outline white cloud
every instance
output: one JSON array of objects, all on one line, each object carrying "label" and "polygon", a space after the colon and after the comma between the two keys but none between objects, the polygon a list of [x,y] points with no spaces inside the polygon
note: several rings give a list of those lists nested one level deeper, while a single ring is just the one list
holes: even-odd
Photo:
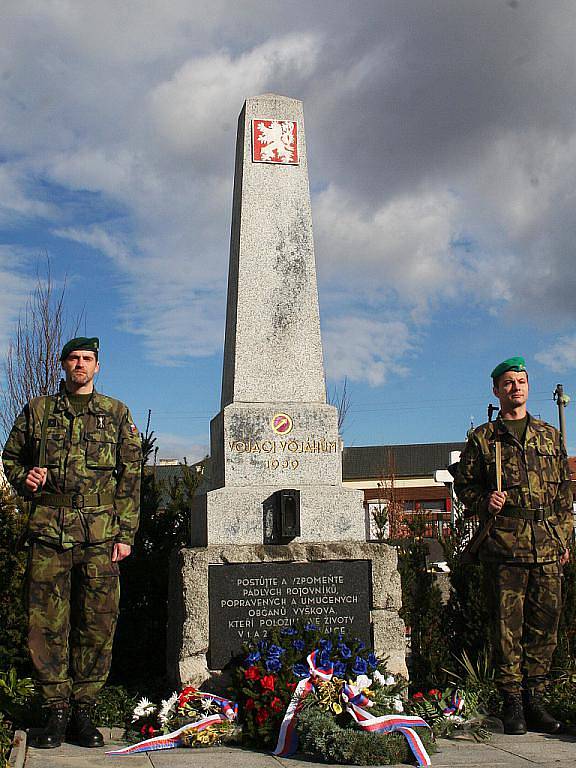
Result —
[{"label": "white cloud", "polygon": [[372,387],[383,384],[391,374],[405,376],[409,370],[400,361],[415,349],[408,326],[401,321],[386,321],[376,318],[349,315],[330,319],[326,324],[324,335],[326,373],[329,377],[335,380],[367,381]]},{"label": "white cloud", "polygon": [[26,254],[19,249],[0,245],[0,359],[6,353],[9,340],[15,330],[19,313],[23,310],[31,286],[21,269],[26,259]]},{"label": "white cloud", "polygon": [[[415,190],[413,194],[392,198],[379,206],[372,206],[338,188],[332,186],[317,196],[315,203],[316,238],[323,269],[327,279],[352,281],[355,287],[361,285],[373,293],[379,292],[383,299],[390,290],[398,291],[407,305],[423,305],[437,293],[454,293],[454,283],[459,279],[461,270],[450,245],[457,231],[459,206],[454,196],[445,191],[428,189]],[[370,281],[365,279],[369,271]]]},{"label": "white cloud", "polygon": [[191,464],[201,460],[209,453],[208,444],[197,443],[188,438],[171,433],[164,432],[160,432],[155,435],[158,448],[157,458],[172,458],[182,462],[186,458],[187,463]]},{"label": "white cloud", "polygon": [[[189,60],[167,81],[156,86],[149,96],[149,109],[158,141],[162,143],[166,151],[189,157],[194,153],[196,163],[207,168],[216,162],[218,167],[223,164],[217,153],[223,144],[222,123],[227,129],[235,115],[229,111],[229,105],[237,103],[238,93],[254,94],[261,92],[273,80],[287,75],[292,78],[306,77],[312,73],[319,54],[319,41],[309,33],[272,39],[236,58],[227,53],[219,53]],[[230,169],[231,156],[225,155],[224,168]]]},{"label": "white cloud", "polygon": [[558,339],[556,343],[535,355],[535,359],[542,364],[546,366],[556,373],[564,373],[576,368],[576,336],[566,336]]},{"label": "white cloud", "polygon": [[[576,144],[572,107],[576,98],[576,65],[572,44],[576,23],[573,2],[556,1],[554,15],[544,5],[488,3],[468,7],[445,0],[432,4],[366,0],[357,14],[346,1],[280,3],[251,0],[233,5],[230,0],[151,2],[47,3],[37,0],[7,0],[0,37],[0,222],[14,229],[31,220],[66,239],[88,245],[110,260],[120,292],[116,322],[143,338],[150,359],[165,362],[165,348],[178,348],[177,357],[213,354],[222,344],[236,120],[245,97],[268,90],[304,99],[321,292],[326,320],[326,348],[331,370],[349,369],[374,383],[402,373],[416,333],[447,300],[462,313],[472,304],[490,311],[524,312],[523,322],[549,322],[552,315],[569,326],[576,321],[574,260]],[[12,287],[20,278],[9,262],[1,262],[0,320],[13,321],[18,302]],[[78,190],[89,195],[86,203],[69,202]],[[470,249],[453,245],[469,237]],[[95,215],[91,203],[110,213]]]}]

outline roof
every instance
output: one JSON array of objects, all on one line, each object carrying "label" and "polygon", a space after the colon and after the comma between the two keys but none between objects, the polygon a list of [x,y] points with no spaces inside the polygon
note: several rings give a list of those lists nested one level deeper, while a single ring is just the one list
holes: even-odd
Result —
[{"label": "roof", "polygon": [[344,448],[343,455],[343,481],[359,479],[386,477],[392,475],[399,477],[417,477],[433,475],[436,470],[446,468],[449,463],[451,451],[463,451],[466,442],[369,446]]}]

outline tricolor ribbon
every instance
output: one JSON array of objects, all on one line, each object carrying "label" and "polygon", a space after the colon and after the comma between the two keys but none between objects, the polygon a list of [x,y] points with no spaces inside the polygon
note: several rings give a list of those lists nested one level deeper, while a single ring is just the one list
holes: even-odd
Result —
[{"label": "tricolor ribbon", "polygon": [[[386,733],[399,732],[404,735],[419,765],[424,766],[431,766],[431,760],[420,738],[413,728],[420,727],[429,727],[425,720],[417,716],[384,715],[379,717],[375,717],[352,701],[347,701],[346,709],[362,730],[372,733]],[[342,698],[346,701],[346,695],[343,690]]]},{"label": "tricolor ribbon", "polygon": [[[387,715],[379,717],[375,717],[365,710],[364,706],[372,706],[369,698],[354,686],[346,683],[343,687],[342,697],[346,704],[346,710],[363,730],[370,732],[390,733],[396,731],[404,735],[419,765],[430,766],[431,762],[428,754],[419,736],[413,729],[419,727],[429,727],[425,720],[416,716]],[[304,700],[314,687],[316,678],[330,680],[333,673],[332,667],[320,667],[315,664],[320,651],[314,650],[307,659],[311,675],[298,683],[283,719],[276,748],[272,754],[279,756],[287,757],[295,753],[297,746],[296,720]]]},{"label": "tricolor ribbon", "polygon": [[296,730],[297,716],[303,705],[304,700],[314,687],[315,678],[330,680],[333,673],[333,666],[321,667],[318,663],[320,651],[315,649],[307,658],[310,673],[309,677],[300,680],[294,692],[283,718],[276,747],[272,754],[285,757],[296,753],[298,740]]},{"label": "tricolor ribbon", "polygon": [[222,707],[222,713],[216,713],[187,724],[168,734],[159,735],[118,750],[107,751],[105,755],[118,756],[134,754],[144,752],[176,748],[183,744],[183,735],[192,731],[200,731],[219,723],[236,719],[237,713],[237,705],[224,698],[195,690],[193,698],[209,698]]},{"label": "tricolor ribbon", "polygon": [[443,715],[447,716],[452,715],[460,715],[464,708],[465,702],[463,696],[456,690],[452,693],[449,705],[443,709]]}]

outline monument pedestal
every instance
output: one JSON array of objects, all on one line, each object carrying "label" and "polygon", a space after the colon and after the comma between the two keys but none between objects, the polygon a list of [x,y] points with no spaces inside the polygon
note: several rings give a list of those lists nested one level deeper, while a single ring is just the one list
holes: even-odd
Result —
[{"label": "monument pedestal", "polygon": [[[168,629],[168,663],[176,686],[186,683],[199,686],[209,680],[217,685],[223,669],[244,642],[259,639],[274,626],[289,626],[296,621],[309,621],[326,630],[337,628],[346,637],[359,637],[373,646],[377,657],[388,657],[388,671],[406,677],[404,624],[397,614],[401,604],[401,588],[395,549],[384,545],[348,541],[339,542],[274,545],[230,545],[183,549],[174,555],[171,565],[171,598]],[[367,630],[372,637],[365,637],[364,611],[372,627]],[[210,659],[216,655],[217,664],[213,666]]]}]

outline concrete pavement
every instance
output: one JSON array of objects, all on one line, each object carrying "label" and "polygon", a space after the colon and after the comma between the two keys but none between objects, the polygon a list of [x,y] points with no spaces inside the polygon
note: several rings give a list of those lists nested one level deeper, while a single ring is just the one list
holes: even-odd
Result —
[{"label": "concrete pavement", "polygon": [[[59,749],[49,750],[28,749],[24,768],[118,768],[122,766],[129,768],[279,768],[327,768],[327,764],[318,764],[303,758],[277,758],[269,754],[250,751],[234,747],[218,747],[202,749],[187,749],[183,748],[119,757],[109,757],[104,754],[105,750],[122,745],[119,730],[108,731],[101,729],[107,741],[106,747],[102,749],[84,749],[66,744]],[[439,751],[431,756],[433,768],[573,768],[576,764],[576,737],[568,735],[550,736],[530,733],[524,736],[509,736],[494,734],[489,742],[479,744],[468,738],[438,741]]]}]

